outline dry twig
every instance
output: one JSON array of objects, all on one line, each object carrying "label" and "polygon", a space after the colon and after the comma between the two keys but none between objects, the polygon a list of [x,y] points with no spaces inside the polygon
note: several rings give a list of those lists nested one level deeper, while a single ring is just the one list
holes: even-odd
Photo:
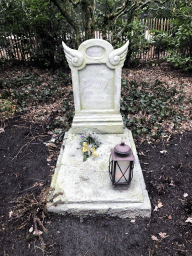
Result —
[{"label": "dry twig", "polygon": [[26,194],[25,196],[21,197],[20,197],[14,201],[11,201],[11,203],[16,203],[16,206],[14,206],[11,212],[10,217],[10,221],[16,221],[16,223],[19,223],[18,229],[22,229],[28,225],[30,221],[33,221],[34,225],[34,230],[33,235],[38,236],[41,242],[42,246],[42,250],[43,252],[45,248],[45,244],[41,235],[42,233],[43,232],[39,231],[38,226],[42,228],[44,232],[48,232],[49,231],[45,228],[44,223],[45,218],[48,213],[46,203],[47,205],[47,200],[50,190],[51,189],[43,189],[39,195],[39,196],[35,197],[34,194]]}]

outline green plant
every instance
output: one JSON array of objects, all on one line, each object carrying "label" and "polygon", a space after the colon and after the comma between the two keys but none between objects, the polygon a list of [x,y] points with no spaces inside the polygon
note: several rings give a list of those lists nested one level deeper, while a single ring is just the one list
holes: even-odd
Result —
[{"label": "green plant", "polygon": [[17,99],[17,104],[23,108],[26,107],[27,94],[25,90],[23,89],[18,91],[14,90],[14,98]]},{"label": "green plant", "polygon": [[173,64],[177,67],[177,66],[181,68],[185,71],[190,70],[192,70],[192,19],[191,21],[192,13],[192,2],[187,0],[180,0],[175,2],[175,7],[173,8],[172,19],[172,32],[171,30],[170,40],[172,41],[171,46],[168,51],[170,55],[169,57],[164,57],[167,61]]},{"label": "green plant", "polygon": [[65,130],[61,129],[59,129],[55,128],[53,131],[55,135],[54,136],[53,138],[55,143],[57,143],[62,142],[65,134]]},{"label": "green plant", "polygon": [[[71,31],[70,27],[66,25],[66,21],[51,2],[47,0],[19,0],[15,1],[9,0],[2,0],[0,3],[0,17],[1,21],[0,42],[1,46],[5,49],[9,60],[16,60],[21,57],[22,60],[25,60],[27,55],[29,55],[31,59],[37,66],[54,68],[59,65],[66,63],[64,56],[61,51],[62,48],[61,41],[65,39],[65,34],[70,33]],[[70,41],[74,46],[74,38],[71,32]],[[12,42],[11,35],[14,35],[14,42]]]},{"label": "green plant", "polygon": [[4,83],[5,83],[3,79],[0,79],[0,89],[3,89],[4,87]]},{"label": "green plant", "polygon": [[167,32],[155,30],[151,30],[151,32],[153,35],[152,40],[151,38],[150,43],[153,47],[154,45],[155,53],[158,54],[158,60],[159,58],[160,53],[169,49],[173,47],[174,47],[174,43],[172,39],[168,34]]},{"label": "green plant", "polygon": [[[179,108],[174,108],[175,105],[179,106],[183,100],[184,96],[184,93],[178,92],[175,88],[171,88],[167,85],[158,80],[153,84],[148,83],[150,82],[143,82],[139,84],[134,81],[129,81],[123,80],[122,83],[123,92],[123,96],[121,100],[121,107],[120,105],[121,112],[124,118],[124,123],[126,127],[130,128],[135,136],[139,136],[143,135],[150,136],[157,138],[164,134],[162,126],[163,123],[169,120],[173,120],[174,124],[176,125],[178,121],[184,119],[183,113],[183,109]],[[173,97],[177,95],[179,94],[179,97]]]},{"label": "green plant", "polygon": [[[147,51],[148,49],[149,51],[150,43],[146,40],[145,39],[145,26],[139,21],[133,20],[135,21],[133,21],[129,23],[124,31],[123,36],[124,40],[129,39],[129,45],[127,54],[124,66],[130,66],[136,65],[140,62],[139,61],[136,57],[139,53],[142,53]],[[119,43],[116,43],[115,47],[117,48],[121,46],[122,46],[122,40],[119,40]],[[122,25],[123,27],[123,22]]]},{"label": "green plant", "polygon": [[152,18],[158,18],[162,19],[163,18],[167,18],[167,19],[171,18],[172,14],[172,10],[173,4],[175,0],[167,0],[169,1],[164,1],[162,6],[156,1],[151,1],[150,8],[150,9],[147,14],[147,17]]},{"label": "green plant", "polygon": [[63,105],[63,110],[66,115],[66,125],[62,124],[64,125],[60,128],[66,127],[72,121],[74,113],[73,98],[73,94],[71,90],[67,90],[63,85],[64,84],[68,85],[71,82],[69,74],[60,71],[52,74],[49,73],[47,74],[50,79],[47,82],[47,77],[41,76],[35,73],[27,73],[23,76],[19,76],[15,78],[11,78],[5,79],[0,80],[1,93],[0,98],[2,99],[6,99],[9,101],[13,101],[17,106],[17,110],[21,111],[26,109],[27,107],[32,106],[38,105],[40,103],[54,102],[61,97],[65,99]]},{"label": "green plant", "polygon": [[16,106],[11,101],[4,99],[0,97],[0,116],[2,120],[1,121],[4,119],[10,118],[15,112],[15,110]]},{"label": "green plant", "polygon": [[9,91],[4,91],[1,96],[2,99],[7,99],[11,96],[11,92],[8,90]]},{"label": "green plant", "polygon": [[63,102],[62,111],[65,113],[67,120],[66,119],[67,123],[71,123],[75,114],[74,104],[73,106],[71,103],[73,95],[72,91],[70,94],[69,92],[68,99],[69,100],[63,100]]}]

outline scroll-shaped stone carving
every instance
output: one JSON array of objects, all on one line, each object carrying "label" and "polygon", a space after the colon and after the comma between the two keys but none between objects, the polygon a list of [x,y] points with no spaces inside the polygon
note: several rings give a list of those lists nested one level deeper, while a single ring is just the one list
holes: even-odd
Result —
[{"label": "scroll-shaped stone carving", "polygon": [[119,64],[119,65],[123,65],[127,54],[128,49],[129,41],[127,41],[126,44],[125,43],[122,47],[112,51],[109,55],[109,62],[113,65],[115,66]]},{"label": "scroll-shaped stone carving", "polygon": [[73,66],[78,67],[82,65],[84,59],[82,53],[79,52],[79,51],[69,48],[63,41],[62,43],[64,50],[66,58],[68,62],[69,66]]}]

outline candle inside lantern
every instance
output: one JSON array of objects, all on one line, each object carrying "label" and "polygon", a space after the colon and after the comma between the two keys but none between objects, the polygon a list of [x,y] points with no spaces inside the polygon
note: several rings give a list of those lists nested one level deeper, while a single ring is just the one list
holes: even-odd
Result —
[{"label": "candle inside lantern", "polygon": [[[130,164],[129,167],[127,165],[127,161],[118,161],[118,164],[116,164],[115,180],[115,182],[122,183],[124,183],[128,181],[130,169]],[[122,173],[122,171],[124,173],[124,177]],[[121,170],[119,168],[120,166]],[[128,167],[128,169],[126,168]]]}]

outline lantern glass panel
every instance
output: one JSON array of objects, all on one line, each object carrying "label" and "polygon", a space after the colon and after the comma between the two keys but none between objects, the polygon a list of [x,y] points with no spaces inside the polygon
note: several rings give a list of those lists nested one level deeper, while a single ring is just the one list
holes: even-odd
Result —
[{"label": "lantern glass panel", "polygon": [[120,184],[121,183],[126,183],[129,179],[130,165],[130,161],[118,161],[116,164],[115,180],[115,182]]}]

